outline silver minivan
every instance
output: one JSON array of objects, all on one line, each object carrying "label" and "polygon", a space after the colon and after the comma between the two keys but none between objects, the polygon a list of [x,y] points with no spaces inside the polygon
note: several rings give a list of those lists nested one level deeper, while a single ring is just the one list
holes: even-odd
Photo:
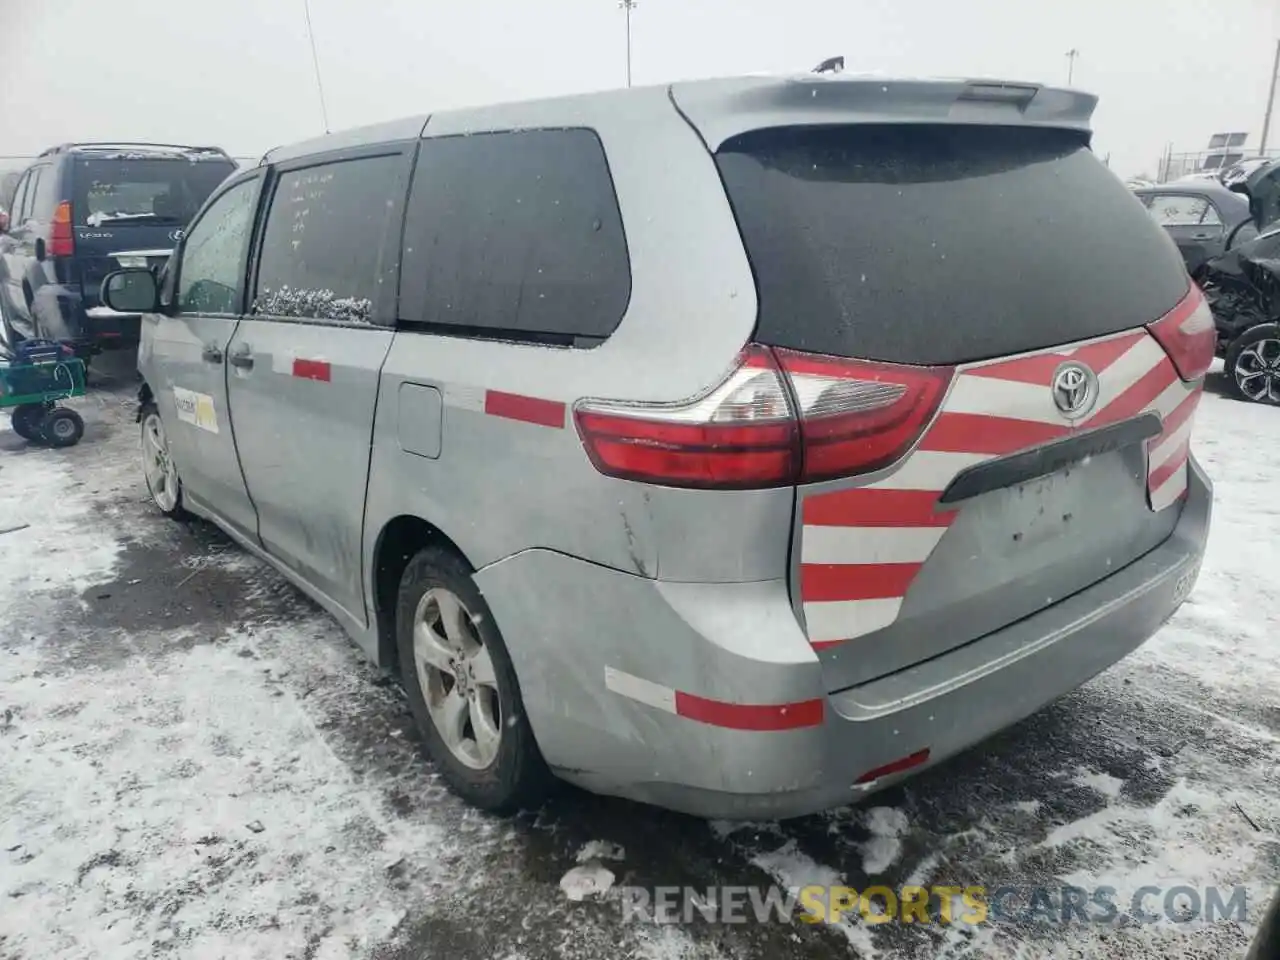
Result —
[{"label": "silver minivan", "polygon": [[789,817],[847,803],[975,744],[1086,681],[1150,638],[1186,597],[1196,580],[1210,516],[1211,486],[1189,452],[1191,424],[1215,343],[1211,317],[1172,243],[1089,149],[1093,96],[1008,82],[894,81],[812,76],[705,81],[442,113],[284,147],[226,181],[198,213],[163,274],[120,270],[103,283],[111,307],[142,313],[140,420],[146,482],[161,512],[205,516],[324,605],[374,661],[399,675],[430,755],[457,794],[499,812],[534,804],[554,780],[714,817]]}]

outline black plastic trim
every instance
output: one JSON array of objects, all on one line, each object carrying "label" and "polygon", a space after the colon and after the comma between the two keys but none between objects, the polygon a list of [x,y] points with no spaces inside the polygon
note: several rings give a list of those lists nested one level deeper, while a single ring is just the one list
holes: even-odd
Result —
[{"label": "black plastic trim", "polygon": [[1159,435],[1162,430],[1162,420],[1153,411],[1131,419],[1054,441],[1027,451],[972,466],[960,472],[942,494],[939,502],[945,504],[955,503],[989,492],[1049,475],[1084,459],[1142,443]]}]

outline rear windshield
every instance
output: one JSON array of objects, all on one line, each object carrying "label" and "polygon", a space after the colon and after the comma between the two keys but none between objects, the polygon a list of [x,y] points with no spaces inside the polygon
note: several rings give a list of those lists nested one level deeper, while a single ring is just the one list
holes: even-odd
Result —
[{"label": "rear windshield", "polygon": [[1151,322],[1176,304],[1189,284],[1178,251],[1127,189],[1090,151],[1079,135],[1064,131],[991,127],[861,125],[756,131],[727,142],[716,158],[755,273],[760,303],[757,338],[764,343],[814,352],[909,363],[959,363],[1030,350],[1109,333]]},{"label": "rear windshield", "polygon": [[185,226],[212,191],[236,169],[230,161],[171,159],[81,159],[75,163],[73,210],[76,223],[91,226],[113,223],[118,226],[129,222]]}]

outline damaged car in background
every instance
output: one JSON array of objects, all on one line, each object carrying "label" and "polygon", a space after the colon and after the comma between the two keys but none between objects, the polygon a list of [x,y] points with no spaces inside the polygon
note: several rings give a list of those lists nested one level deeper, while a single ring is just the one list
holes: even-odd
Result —
[{"label": "damaged car in background", "polygon": [[1178,247],[1189,274],[1202,289],[1212,311],[1217,335],[1216,353],[1224,359],[1224,371],[1233,392],[1246,400],[1280,406],[1280,161],[1270,161],[1225,186],[1214,181],[1188,181],[1136,189],[1134,193]]}]

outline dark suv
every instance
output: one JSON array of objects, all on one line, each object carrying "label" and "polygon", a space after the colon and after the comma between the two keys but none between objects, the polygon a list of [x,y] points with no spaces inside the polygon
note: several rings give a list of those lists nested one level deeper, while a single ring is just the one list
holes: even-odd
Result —
[{"label": "dark suv", "polygon": [[235,162],[220,148],[126,143],[77,143],[48,148],[23,174],[9,203],[9,224],[0,233],[0,315],[8,342],[40,336],[68,343],[85,359],[103,349],[136,347],[139,337],[139,316],[117,314],[102,307],[98,298],[101,279],[116,268],[163,265],[190,218],[214,189],[237,168]]}]

